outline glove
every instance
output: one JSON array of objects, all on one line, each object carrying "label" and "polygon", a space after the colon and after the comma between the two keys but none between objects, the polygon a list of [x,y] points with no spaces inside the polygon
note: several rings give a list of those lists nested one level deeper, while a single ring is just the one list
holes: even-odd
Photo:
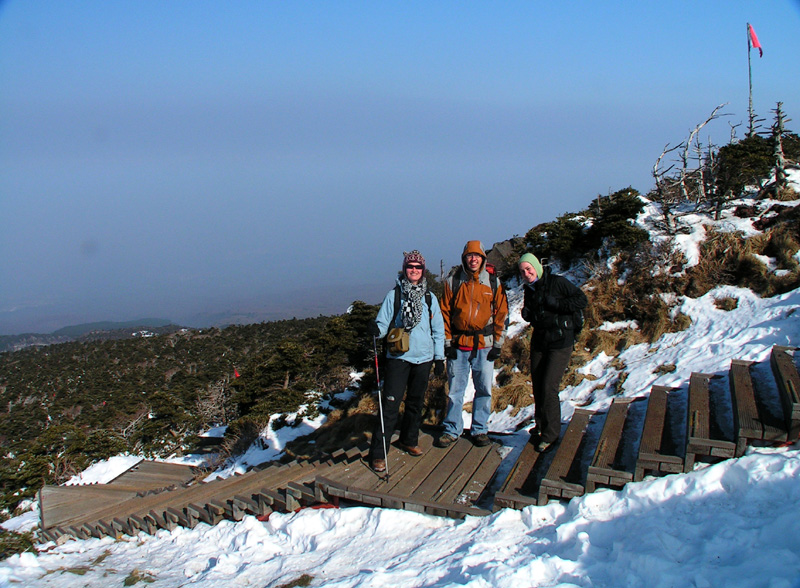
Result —
[{"label": "glove", "polygon": [[434,362],[434,366],[433,371],[435,376],[441,376],[444,372],[444,361],[442,360],[435,360]]},{"label": "glove", "polygon": [[497,347],[492,347],[490,351],[488,352],[486,357],[488,361],[493,361],[497,359],[500,355],[501,349]]},{"label": "glove", "polygon": [[526,321],[527,322],[531,322],[530,311],[531,310],[527,307],[523,307],[521,314],[522,319]]},{"label": "glove", "polygon": [[368,323],[367,330],[370,335],[374,337],[376,337],[380,336],[380,329],[376,322],[374,321],[370,321],[372,322]]},{"label": "glove", "polygon": [[450,345],[446,345],[445,348],[445,357],[448,359],[453,360],[457,359],[457,350],[454,346]]},{"label": "glove", "polygon": [[558,301],[555,297],[551,295],[547,295],[545,298],[545,306],[550,310],[555,311],[559,311],[559,305]]}]

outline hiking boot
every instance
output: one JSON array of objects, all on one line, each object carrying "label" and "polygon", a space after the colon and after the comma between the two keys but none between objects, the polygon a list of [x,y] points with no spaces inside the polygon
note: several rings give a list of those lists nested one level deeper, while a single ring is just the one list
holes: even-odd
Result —
[{"label": "hiking boot", "polygon": [[386,461],[383,459],[373,459],[371,462],[371,469],[376,472],[382,472],[386,471]]},{"label": "hiking boot", "polygon": [[484,447],[490,445],[491,441],[487,434],[481,433],[482,434],[473,435],[471,438],[474,445],[478,447]]},{"label": "hiking boot", "polygon": [[436,446],[443,448],[447,447],[451,445],[457,441],[457,438],[449,434],[444,434],[436,440]]},{"label": "hiking boot", "polygon": [[535,448],[537,452],[542,453],[546,451],[550,448],[552,444],[548,442],[543,441],[539,441],[536,445]]},{"label": "hiking boot", "polygon": [[423,449],[419,445],[411,446],[400,443],[398,443],[398,447],[405,452],[411,456],[416,457],[422,456],[424,453]]}]

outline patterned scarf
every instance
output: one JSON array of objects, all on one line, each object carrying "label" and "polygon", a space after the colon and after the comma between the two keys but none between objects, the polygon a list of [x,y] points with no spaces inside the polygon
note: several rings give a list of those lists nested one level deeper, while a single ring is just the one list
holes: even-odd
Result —
[{"label": "patterned scarf", "polygon": [[410,331],[420,322],[423,312],[423,300],[424,294],[427,288],[426,279],[422,278],[418,284],[412,284],[404,277],[400,281],[402,295],[404,299],[402,303],[402,320],[403,326],[406,331]]}]

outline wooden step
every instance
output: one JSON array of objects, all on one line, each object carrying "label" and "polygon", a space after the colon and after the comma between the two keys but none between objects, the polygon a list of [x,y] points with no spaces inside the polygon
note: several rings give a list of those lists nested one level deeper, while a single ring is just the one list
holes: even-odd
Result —
[{"label": "wooden step", "polygon": [[432,435],[420,435],[420,445],[425,453],[419,457],[413,457],[393,447],[388,456],[388,476],[372,471],[366,458],[361,462],[354,462],[345,467],[332,468],[329,472],[316,477],[315,486],[328,500],[343,499],[373,506],[402,509],[455,518],[462,518],[467,515],[486,515],[488,511],[474,506],[493,475],[501,460],[494,444],[484,447],[477,447],[463,437],[447,448],[432,447]]},{"label": "wooden step", "polygon": [[673,431],[668,421],[669,415],[669,394],[676,390],[662,386],[653,386],[648,399],[648,403],[634,475],[634,481],[641,481],[646,474],[661,475],[672,473],[679,473],[683,471],[683,458],[677,454]]},{"label": "wooden step", "polygon": [[633,470],[626,467],[622,459],[622,439],[629,408],[633,400],[627,399],[615,398],[607,413],[600,438],[591,463],[588,469],[586,480],[586,492],[592,492],[599,486],[619,489],[633,479]]},{"label": "wooden step", "polygon": [[781,443],[786,441],[788,437],[785,421],[781,418],[767,410],[763,401],[756,395],[756,391],[751,375],[751,369],[755,363],[749,361],[733,359],[731,363],[730,374],[730,386],[734,423],[734,432],[736,436],[736,457],[743,455],[748,445],[757,442]]},{"label": "wooden step", "polygon": [[537,504],[537,493],[540,481],[536,476],[537,468],[543,460],[543,454],[536,451],[534,441],[528,440],[506,478],[495,495],[494,501],[496,507],[518,509]]},{"label": "wooden step", "polygon": [[127,500],[138,496],[138,489],[120,486],[94,484],[81,486],[57,486],[45,485],[37,492],[40,514],[40,529],[62,526],[69,526],[83,521],[86,516],[104,507],[114,507]]},{"label": "wooden step", "polygon": [[580,456],[579,451],[591,416],[594,412],[579,408],[575,410],[563,438],[555,450],[555,456],[539,486],[537,503],[544,506],[550,498],[565,499],[567,500],[584,494],[585,488],[579,466]]},{"label": "wooden step", "polygon": [[770,362],[779,392],[784,411],[784,416],[786,420],[787,440],[792,442],[797,440],[800,435],[800,377],[792,355],[797,349],[783,346],[774,346],[771,353]]},{"label": "wooden step", "polygon": [[696,462],[716,463],[722,460],[734,457],[737,445],[731,440],[723,437],[719,427],[714,426],[717,410],[711,399],[709,384],[713,376],[709,374],[692,373],[690,377],[689,394],[687,405],[686,449],[684,465],[684,472],[692,471]]},{"label": "wooden step", "polygon": [[142,460],[109,482],[108,485],[118,485],[138,488],[142,490],[150,490],[182,485],[193,481],[198,471],[195,467],[179,464],[146,460]]}]

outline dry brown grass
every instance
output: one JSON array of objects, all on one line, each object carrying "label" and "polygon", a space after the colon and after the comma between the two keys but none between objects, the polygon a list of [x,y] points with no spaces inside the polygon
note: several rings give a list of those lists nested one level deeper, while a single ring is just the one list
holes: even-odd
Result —
[{"label": "dry brown grass", "polygon": [[533,397],[529,374],[518,372],[514,372],[509,375],[507,383],[500,387],[493,388],[492,397],[492,401],[491,408],[493,412],[502,412],[509,406],[513,406],[512,415],[515,415],[523,408],[533,404]]},{"label": "dry brown grass", "polygon": [[777,191],[775,195],[775,199],[781,201],[790,201],[797,200],[800,196],[792,187],[788,186]]},{"label": "dry brown grass", "polygon": [[[700,246],[701,256],[699,264],[687,271],[689,280],[684,294],[694,297],[702,296],[715,287],[726,284],[749,288],[761,296],[768,297],[790,290],[800,285],[800,273],[797,260],[793,257],[799,248],[796,223],[786,223],[778,225],[762,234],[745,239],[739,233],[720,233],[709,229],[707,238]],[[779,275],[772,273],[754,254],[765,255],[776,258],[779,269],[789,270],[789,274]]]},{"label": "dry brown grass", "polygon": [[718,309],[726,311],[732,311],[738,307],[738,299],[733,297],[722,297],[714,299],[714,304]]},{"label": "dry brown grass", "polygon": [[675,363],[670,363],[668,364],[662,364],[656,367],[652,373],[661,375],[674,372],[677,369]]},{"label": "dry brown grass", "polygon": [[794,256],[800,248],[800,243],[798,243],[798,236],[793,227],[787,224],[784,224],[777,227],[769,233],[769,237],[763,248],[764,255],[775,258],[779,269],[796,270],[799,264],[797,260]]},{"label": "dry brown grass", "polygon": [[576,358],[585,360],[580,364],[582,365],[587,362],[602,352],[611,357],[617,356],[621,352],[630,347],[646,341],[646,337],[637,329],[626,328],[614,331],[603,331],[597,330],[591,331],[585,340],[583,348],[589,351],[577,351],[573,356],[573,364]]},{"label": "dry brown grass", "polygon": [[447,381],[446,372],[441,376],[437,377],[432,374],[426,393],[423,407],[422,424],[435,426],[441,424],[447,404]]},{"label": "dry brown grass", "polygon": [[677,332],[682,331],[688,329],[691,325],[692,321],[690,317],[682,312],[678,312],[673,321],[673,330],[670,332]]}]

